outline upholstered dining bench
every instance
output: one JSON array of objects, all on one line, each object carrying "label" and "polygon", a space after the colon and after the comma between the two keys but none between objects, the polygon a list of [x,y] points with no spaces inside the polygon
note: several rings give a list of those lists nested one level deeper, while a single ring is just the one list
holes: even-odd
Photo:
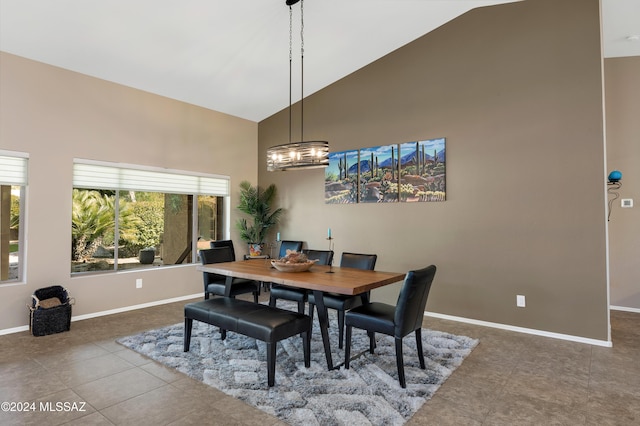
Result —
[{"label": "upholstered dining bench", "polygon": [[[276,347],[277,342],[300,334],[303,340],[303,350],[305,367],[310,367],[311,318],[307,315],[295,312],[241,300],[224,297],[218,297],[211,299],[186,304],[184,308],[185,321],[184,344],[184,352],[189,352],[193,320],[195,320],[219,327],[223,330],[235,332],[265,342],[267,346],[267,374],[269,387],[274,386],[275,378],[275,369]],[[225,338],[224,332],[221,338]]]}]

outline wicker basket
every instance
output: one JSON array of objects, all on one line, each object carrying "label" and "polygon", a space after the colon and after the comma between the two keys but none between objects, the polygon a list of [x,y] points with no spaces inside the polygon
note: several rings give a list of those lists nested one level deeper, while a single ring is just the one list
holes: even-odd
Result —
[{"label": "wicker basket", "polygon": [[32,304],[28,306],[30,313],[30,330],[34,336],[40,336],[69,331],[70,327],[73,299],[70,299],[67,290],[61,286],[52,286],[44,288],[37,289],[32,296]]}]

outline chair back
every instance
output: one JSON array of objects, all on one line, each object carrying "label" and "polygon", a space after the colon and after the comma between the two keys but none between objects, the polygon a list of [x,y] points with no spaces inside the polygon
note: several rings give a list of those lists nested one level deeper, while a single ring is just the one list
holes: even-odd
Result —
[{"label": "chair back", "polygon": [[355,268],[365,270],[374,270],[377,259],[377,254],[363,254],[355,253],[343,252],[341,257],[341,261],[340,266],[343,267]]},{"label": "chair back", "polygon": [[[232,247],[226,246],[200,250],[200,258],[203,265],[215,263],[229,262],[235,260],[234,257]],[[203,272],[203,277],[205,285],[215,282],[223,281],[227,278],[223,275],[206,272]]]},{"label": "chair back", "polygon": [[331,250],[321,250],[305,249],[301,251],[306,255],[309,260],[319,260],[316,264],[321,265],[331,265],[333,258],[334,252]]},{"label": "chair back", "polygon": [[[215,241],[211,241],[210,243],[210,247],[213,248],[230,247],[232,256],[231,262],[236,260],[234,247],[233,242],[232,240],[219,240]],[[213,262],[208,262],[211,263],[215,263]]]},{"label": "chair back", "polygon": [[401,338],[414,331],[422,326],[427,299],[436,271],[436,265],[431,265],[427,267],[419,270],[410,271],[406,274],[405,279],[399,294],[395,312],[395,338]]},{"label": "chair back", "polygon": [[302,241],[298,241],[282,240],[281,242],[279,254],[279,258],[285,257],[286,255],[286,251],[289,250],[300,252],[302,248],[303,243]]}]

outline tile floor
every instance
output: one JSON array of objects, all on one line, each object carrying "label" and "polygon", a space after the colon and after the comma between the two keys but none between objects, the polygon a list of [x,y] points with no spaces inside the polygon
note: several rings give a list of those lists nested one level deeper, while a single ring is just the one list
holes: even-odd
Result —
[{"label": "tile floor", "polygon": [[[36,411],[0,412],[0,425],[130,425],[281,425],[277,419],[184,375],[166,368],[115,343],[116,338],[149,329],[181,322],[185,301],[72,323],[71,332],[33,338],[28,332],[0,336],[0,402],[28,403],[21,409],[36,407]],[[424,326],[480,339],[480,344],[439,390],[407,424],[417,425],[640,425],[640,314],[612,311],[613,349],[429,318]],[[59,407],[55,403],[68,403]]]}]

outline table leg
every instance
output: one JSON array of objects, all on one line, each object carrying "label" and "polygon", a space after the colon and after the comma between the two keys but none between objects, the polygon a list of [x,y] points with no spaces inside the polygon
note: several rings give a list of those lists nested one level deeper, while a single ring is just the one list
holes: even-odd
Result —
[{"label": "table leg", "polygon": [[323,297],[323,291],[313,290],[315,301],[316,308],[318,313],[318,319],[323,342],[328,369],[331,370],[333,369],[333,365],[328,330],[328,315],[327,310],[324,304]]}]

